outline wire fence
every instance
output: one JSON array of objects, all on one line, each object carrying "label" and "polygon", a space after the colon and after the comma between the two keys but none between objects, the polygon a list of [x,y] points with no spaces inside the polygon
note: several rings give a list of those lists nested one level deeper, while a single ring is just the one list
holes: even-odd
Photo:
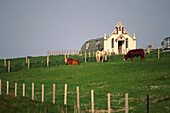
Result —
[{"label": "wire fence", "polygon": [[[80,106],[81,111],[92,112],[92,106],[94,106],[94,113],[95,112],[109,112],[108,104],[108,93],[110,93],[110,112],[118,112],[122,113],[126,111],[126,106],[125,92],[121,92],[119,93],[111,91],[110,92],[101,90],[99,89],[94,89],[94,105],[93,105],[92,101],[92,97],[91,90],[84,89],[81,85],[79,92],[79,98],[77,96],[77,91],[76,86],[68,84],[67,89],[66,93],[65,91],[65,85],[57,84],[56,82],[55,87],[55,99],[54,99],[53,84],[44,84],[44,91],[42,88],[42,84],[36,83],[34,83],[34,85],[26,83],[24,89],[23,87],[23,83],[14,81],[1,80],[1,87],[0,85],[1,91],[1,95],[14,95],[18,97],[22,97],[24,94],[23,92],[25,92],[25,96],[33,100],[44,102],[46,102],[57,104],[64,104],[67,106],[71,106],[74,107],[75,105],[77,110],[78,102]],[[170,100],[169,94],[170,90],[170,86],[167,85],[166,87],[164,86],[158,88],[157,86],[144,87],[139,90],[140,89],[131,89],[131,90],[128,94],[128,111],[131,112],[141,112],[149,110],[151,112],[158,113],[166,113],[170,112],[169,101],[167,100]],[[165,92],[156,93],[160,88],[164,88]],[[149,95],[149,102],[147,99],[147,95]],[[147,104],[149,104],[148,108],[147,109]],[[52,101],[55,100],[55,103]],[[66,101],[66,104],[63,102]],[[79,102],[77,100],[79,99]],[[17,82],[17,87],[16,85]]]},{"label": "wire fence", "polygon": [[[47,67],[47,56],[35,57],[33,57],[29,56],[25,58],[7,59],[1,59],[0,62],[0,71],[1,73],[8,72],[14,72],[19,71],[25,69],[25,70],[29,68],[29,69],[34,68],[45,67],[43,68]],[[86,57],[86,62],[97,62],[96,58],[95,53],[91,52],[89,57],[89,55],[88,51],[86,55],[84,54],[77,54],[69,56],[71,58],[76,59],[80,61],[80,63],[84,63]],[[65,57],[64,55],[60,55],[54,56],[54,55],[49,57],[49,65],[50,67],[54,66],[63,65],[67,65],[67,63],[65,63]],[[122,62],[124,57],[123,55],[108,55],[107,58],[107,60],[104,59],[104,62],[110,62],[114,61],[118,62]],[[158,50],[151,50],[150,53],[146,53],[145,56],[145,60],[149,60],[158,59]],[[160,55],[159,53],[160,58],[163,58],[170,57],[170,53],[165,53],[160,50]],[[134,56],[134,60],[135,59],[141,60],[139,58],[135,58]],[[29,65],[28,62],[28,58],[29,60]],[[10,60],[10,65],[9,63]]]}]

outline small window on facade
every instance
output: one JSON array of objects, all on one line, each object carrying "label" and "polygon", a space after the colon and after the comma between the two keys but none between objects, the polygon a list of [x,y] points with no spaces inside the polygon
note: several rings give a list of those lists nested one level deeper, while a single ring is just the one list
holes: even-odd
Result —
[{"label": "small window on facade", "polygon": [[119,31],[121,31],[121,26],[119,26]]},{"label": "small window on facade", "polygon": [[114,38],[112,38],[112,48],[114,48]]},{"label": "small window on facade", "polygon": [[96,40],[96,46],[98,44],[98,40]]},{"label": "small window on facade", "polygon": [[128,48],[128,38],[126,38],[126,48]]},{"label": "small window on facade", "polygon": [[86,42],[86,49],[90,48],[89,47],[89,42]]}]

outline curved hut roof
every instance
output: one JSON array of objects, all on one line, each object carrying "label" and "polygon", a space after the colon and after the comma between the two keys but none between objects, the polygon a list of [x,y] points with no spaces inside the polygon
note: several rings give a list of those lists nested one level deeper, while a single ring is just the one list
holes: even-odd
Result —
[{"label": "curved hut roof", "polygon": [[[81,48],[81,51],[94,51],[92,50],[97,51],[98,49],[97,45],[96,47],[98,41],[100,45],[103,46],[104,49],[104,37],[101,38],[98,38],[89,40],[84,43]],[[86,44],[90,44],[89,45],[88,49],[86,49]]]}]

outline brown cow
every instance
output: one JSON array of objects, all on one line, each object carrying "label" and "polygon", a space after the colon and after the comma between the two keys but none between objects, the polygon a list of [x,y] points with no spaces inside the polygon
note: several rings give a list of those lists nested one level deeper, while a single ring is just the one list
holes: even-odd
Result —
[{"label": "brown cow", "polygon": [[142,62],[142,58],[144,62],[144,57],[145,59],[144,54],[144,50],[142,49],[133,49],[135,50],[131,50],[127,53],[128,54],[124,56],[124,60],[128,60],[126,59],[131,58],[131,61],[133,61],[133,57],[136,56],[136,57],[140,56]]},{"label": "brown cow", "polygon": [[80,64],[79,60],[68,58],[66,59],[65,60],[65,64],[67,61],[68,65],[74,65],[79,64],[80,66]]}]

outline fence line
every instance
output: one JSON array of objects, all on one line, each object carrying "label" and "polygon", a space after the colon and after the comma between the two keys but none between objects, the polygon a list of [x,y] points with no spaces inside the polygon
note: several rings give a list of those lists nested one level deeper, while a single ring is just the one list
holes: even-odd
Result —
[{"label": "fence line", "polygon": [[108,93],[108,113],[110,113],[111,109],[110,108],[110,93]]},{"label": "fence line", "polygon": [[15,98],[17,95],[17,83],[15,83]]},{"label": "fence line", "polygon": [[4,57],[4,67],[6,67],[6,59]]},{"label": "fence line", "polygon": [[23,97],[25,97],[25,84],[23,82]]},{"label": "fence line", "polygon": [[8,72],[10,72],[10,61],[8,61]]},{"label": "fence line", "polygon": [[91,90],[91,104],[92,108],[91,106],[92,112],[93,113],[94,113],[94,90]]},{"label": "fence line", "polygon": [[[49,50],[47,53],[47,58],[43,60],[39,61],[35,61],[34,58],[29,58],[31,57],[26,57],[26,62],[27,62],[26,64],[24,60],[22,63],[18,64],[13,63],[13,60],[9,61],[8,59],[8,68],[4,67],[4,66],[0,66],[0,68],[3,68],[3,71],[12,72],[15,70],[22,69],[20,68],[25,68],[27,66],[28,69],[39,66],[50,67],[48,66],[60,65],[62,64],[63,65],[65,64],[63,60],[65,58],[65,54],[62,56],[61,57],[60,59],[56,59],[54,61],[54,57],[49,56],[50,52]],[[90,51],[86,51],[82,53],[84,53],[85,54],[79,54],[79,57],[76,58],[82,63],[83,62],[96,62],[96,59],[94,54],[95,54],[94,50],[93,53]],[[148,50],[144,52],[147,53],[145,52],[150,53],[152,53],[147,55],[148,59],[149,57],[152,58],[152,57],[155,58],[161,59],[160,58],[165,56],[162,52],[162,50],[160,53],[160,49],[159,47],[156,51],[148,49]],[[109,56],[105,56],[105,62],[108,59],[109,61],[110,57],[109,60],[108,57]],[[69,55],[67,52],[67,57],[68,59]],[[6,59],[4,58],[5,62],[4,60],[4,64],[5,66],[5,63]],[[114,59],[112,57],[110,61]],[[80,53],[81,53],[83,52],[81,50]],[[68,52],[68,51],[69,50],[65,51]],[[75,57],[73,56],[72,56],[73,58]],[[39,59],[37,58],[35,58],[35,59]],[[88,56],[86,55],[89,54]],[[91,56],[93,55],[94,57]],[[63,59],[61,59],[62,58],[63,56]],[[59,62],[60,64],[58,64]],[[52,58],[49,58],[50,57]]]},{"label": "fence line", "polygon": [[55,84],[53,84],[53,104],[55,104]]},{"label": "fence line", "polygon": [[65,84],[64,97],[64,105],[67,105],[67,84]]},{"label": "fence line", "polygon": [[126,93],[125,96],[125,113],[128,113],[128,93]]},{"label": "fence line", "polygon": [[[132,107],[131,103],[135,102],[137,104],[144,104],[149,105],[148,99],[146,99],[146,95],[141,97],[140,95],[139,98],[134,97],[134,98],[131,96],[136,96],[132,93],[129,98],[127,92],[126,94],[120,93],[121,94],[114,93],[100,92],[100,90],[95,90],[95,94],[93,89],[90,94],[90,91],[91,90],[87,90],[83,89],[86,87],[82,87],[70,85],[64,84],[66,85],[54,84],[49,85],[41,84],[36,84],[32,83],[32,85],[23,83],[11,82],[3,80],[0,79],[0,94],[2,95],[6,93],[7,95],[9,94],[13,94],[16,96],[25,96],[31,98],[31,92],[32,94],[32,100],[37,100],[43,102],[50,102],[54,104],[57,103],[65,103],[63,104],[67,106],[70,105],[76,105],[76,110],[83,110],[83,109],[90,112],[100,112],[100,110],[106,112],[110,113],[108,112],[124,111],[125,111],[125,113],[131,112],[128,110],[133,110],[138,109]],[[152,97],[152,103],[156,103],[153,101],[165,100],[169,98],[168,96],[158,97],[158,99]],[[80,94],[79,92],[84,92]],[[90,96],[91,94],[91,99],[90,101]],[[112,106],[111,102],[112,103],[114,104]],[[100,105],[100,109],[99,111],[99,107]],[[148,106],[148,108],[146,110],[150,108]],[[141,101],[137,100],[140,99]],[[76,103],[77,100],[77,105]]]},{"label": "fence line", "polygon": [[[38,100],[34,98],[38,98],[39,101],[44,102],[45,97],[47,98],[49,98],[45,96],[45,92],[44,91],[45,87],[51,86],[49,85],[43,85],[45,84],[39,85],[35,85],[33,82],[32,85],[28,85],[27,88],[30,86],[32,86],[32,91],[30,90],[28,90],[27,92],[29,95],[29,91],[33,92],[32,93],[32,100]],[[19,85],[18,85],[16,81],[14,85],[15,92],[14,90],[15,97],[20,96],[20,93],[17,91],[20,91],[20,85],[21,85],[21,89],[23,90],[21,94],[24,98],[25,94],[26,87],[25,89],[25,83]],[[83,102],[80,98],[79,91],[79,86],[77,86],[75,92],[77,93],[77,97],[75,94],[75,97],[71,98],[69,97],[70,99],[68,101],[71,101],[73,98],[73,100],[77,98],[77,105],[76,110],[80,111],[80,101]],[[96,111],[94,107],[94,94],[94,90],[91,90],[91,106],[91,110],[89,108],[90,106],[90,105],[85,105],[86,107],[89,106],[86,110],[91,111],[93,112],[91,113],[94,113]],[[67,96],[70,96],[70,92],[66,89],[69,89],[67,88],[67,84],[65,84],[64,91],[64,105],[66,105],[67,107],[68,103],[67,105]],[[55,103],[55,99],[60,100],[58,99],[62,97],[62,94],[61,97],[55,98],[55,91],[56,93],[55,89],[55,87],[56,89],[55,84],[53,84],[52,87],[51,92],[52,90],[52,96],[53,94],[52,101],[51,101],[54,105]],[[110,101],[111,103],[110,98],[110,93],[108,93],[108,110],[106,110],[110,113],[112,110],[111,111]],[[7,81],[7,96],[9,93],[9,81]],[[1,91],[2,83],[0,78],[0,95],[2,94]],[[39,97],[35,96],[36,95],[42,96],[41,97],[41,99]],[[11,90],[10,93],[11,91],[10,95],[12,92],[12,86],[11,85]],[[46,88],[47,91],[50,88]],[[74,103],[74,101],[71,102]],[[88,100],[87,103],[89,103]],[[96,106],[97,104],[97,103],[95,104]],[[37,87],[40,86],[39,88]],[[128,107],[127,104],[126,106]],[[12,83],[10,84],[12,85]],[[50,90],[49,91],[50,93]]]},{"label": "fence line", "polygon": [[30,59],[28,59],[28,69],[30,69]]},{"label": "fence line", "polygon": [[77,86],[77,109],[80,110],[79,97],[79,86]]},{"label": "fence line", "polygon": [[32,100],[34,100],[34,83],[32,83]]}]

